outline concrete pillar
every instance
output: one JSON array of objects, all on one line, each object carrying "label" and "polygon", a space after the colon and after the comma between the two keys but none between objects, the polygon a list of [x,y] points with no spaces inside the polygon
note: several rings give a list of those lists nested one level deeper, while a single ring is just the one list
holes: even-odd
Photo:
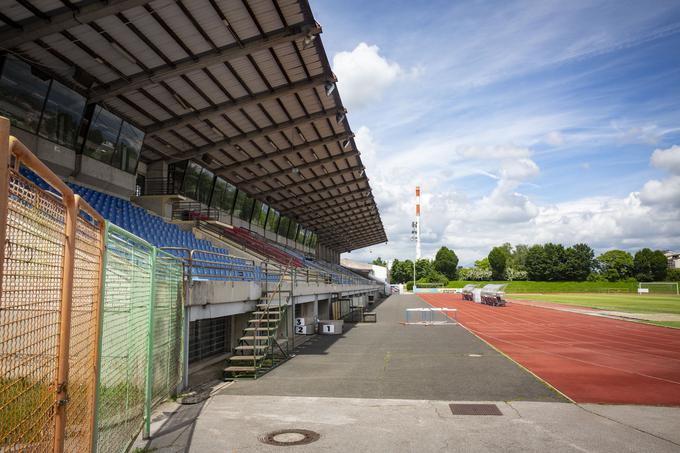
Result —
[{"label": "concrete pillar", "polygon": [[165,161],[157,161],[147,164],[146,178],[166,178],[168,175],[168,163]]}]

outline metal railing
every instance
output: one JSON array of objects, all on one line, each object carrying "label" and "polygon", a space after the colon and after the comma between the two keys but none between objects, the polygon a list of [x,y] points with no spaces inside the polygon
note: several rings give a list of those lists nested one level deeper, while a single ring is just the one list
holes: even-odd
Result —
[{"label": "metal railing", "polygon": [[207,207],[205,205],[198,202],[174,202],[172,206],[172,220],[191,221],[198,221],[219,220],[221,211],[219,209]]},{"label": "metal railing", "polygon": [[199,249],[191,249],[183,247],[161,247],[160,249],[171,254],[184,262],[184,276],[187,281],[202,280],[236,280],[251,281],[257,279],[259,272],[259,267],[255,265],[254,261],[235,257],[231,255]]},{"label": "metal railing", "polygon": [[235,257],[231,255],[198,249],[192,249],[181,247],[162,247],[159,249],[171,254],[184,262],[184,271],[185,280],[189,282],[201,280],[248,281],[265,282],[278,282],[284,276],[284,283],[307,284],[374,284],[378,283],[360,277],[352,278],[346,276],[340,281],[338,275],[309,268],[292,268],[288,271],[289,266],[271,261],[263,261],[257,265],[255,261]]},{"label": "metal railing", "polygon": [[146,178],[145,183],[145,188],[144,195],[177,195],[179,191],[175,184],[174,178],[170,174],[168,177]]}]

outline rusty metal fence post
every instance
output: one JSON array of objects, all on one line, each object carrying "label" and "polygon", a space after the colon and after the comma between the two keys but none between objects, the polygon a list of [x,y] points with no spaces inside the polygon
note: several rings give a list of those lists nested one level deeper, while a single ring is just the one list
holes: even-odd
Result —
[{"label": "rusty metal fence post", "polygon": [[[96,369],[96,349],[93,344],[98,305],[101,251],[101,230],[103,219],[18,140],[9,135],[9,120],[0,117],[0,335],[3,339],[0,357],[0,450],[63,451],[88,451],[91,439]],[[21,173],[22,165],[41,180],[42,188]],[[77,273],[79,280],[74,294],[74,281]]]},{"label": "rusty metal fence post", "polygon": [[[152,407],[175,391],[182,378],[183,332],[183,270],[181,261],[164,252],[162,266],[155,258],[160,252],[149,243],[107,222],[19,141],[10,135],[10,122],[0,116],[0,339],[0,451],[71,452],[103,451],[124,452],[141,428],[148,428]],[[153,320],[158,316],[157,329]],[[155,362],[163,364],[154,369]]]},{"label": "rusty metal fence post", "polygon": [[76,219],[77,215],[75,199],[72,191],[68,193],[62,193],[62,197],[65,203],[65,222],[64,247],[62,271],[61,305],[59,342],[57,356],[57,378],[55,383],[57,395],[56,397],[55,420],[54,453],[63,452],[64,447],[66,424],[66,405],[69,401],[68,390],[69,356],[71,325],[71,316],[74,270],[75,250]]}]

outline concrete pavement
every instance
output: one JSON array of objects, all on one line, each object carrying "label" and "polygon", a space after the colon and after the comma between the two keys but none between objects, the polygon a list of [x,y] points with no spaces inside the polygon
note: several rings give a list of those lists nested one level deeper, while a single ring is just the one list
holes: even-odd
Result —
[{"label": "concrete pavement", "polygon": [[[148,446],[158,452],[235,453],[258,452],[390,452],[519,452],[523,453],[600,452],[630,453],[647,452],[680,452],[680,409],[659,407],[578,405],[563,403],[533,402],[496,402],[503,416],[453,416],[448,405],[452,401],[268,396],[247,396],[218,394],[201,406],[181,406],[180,414],[169,417],[161,415],[154,427],[161,431]],[[294,428],[311,430],[320,434],[320,440],[307,445],[279,447],[264,444],[257,439],[269,431]],[[174,408],[171,403],[161,413],[170,414]]]},{"label": "concrete pavement", "polygon": [[[316,337],[301,348],[297,356],[258,380],[234,382],[214,391],[212,397],[202,403],[183,406],[173,402],[166,403],[155,412],[150,441],[137,440],[134,447],[159,452],[353,452],[616,452],[680,452],[680,408],[631,406],[578,405],[565,402],[563,397],[459,326],[402,326],[403,309],[426,305],[414,296],[394,296],[377,307],[378,323],[358,325],[347,330],[344,335]],[[269,432],[283,429],[304,429],[318,432],[320,439],[308,445],[277,447],[262,443],[259,438]],[[454,416],[448,405],[454,402],[490,402],[499,406],[502,416]]]},{"label": "concrete pavement", "polygon": [[457,400],[501,400],[566,401],[562,396],[458,325],[426,326],[400,324],[406,308],[429,307],[419,297],[411,295],[391,296],[376,307],[377,323],[346,324],[343,336],[316,336],[299,348],[295,357],[258,380],[241,380],[224,390],[224,394],[374,398]]}]

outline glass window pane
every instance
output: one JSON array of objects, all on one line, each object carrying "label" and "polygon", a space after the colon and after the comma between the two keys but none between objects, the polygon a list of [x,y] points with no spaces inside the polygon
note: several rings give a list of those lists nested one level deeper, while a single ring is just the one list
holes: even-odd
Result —
[{"label": "glass window pane", "polygon": [[196,194],[198,185],[198,181],[202,168],[194,162],[188,162],[187,169],[184,177],[184,181],[182,190],[182,194],[193,199],[196,199]]},{"label": "glass window pane", "polygon": [[40,126],[40,134],[50,140],[73,149],[75,146],[78,130],[86,103],[85,98],[56,81],[53,81],[45,105],[42,120]]},{"label": "glass window pane", "polygon": [[115,155],[112,162],[115,167],[122,169],[129,173],[135,173],[138,160],[144,137],[144,132],[125,122],[122,126]]},{"label": "glass window pane", "polygon": [[306,232],[306,230],[302,227],[300,227],[297,235],[296,242],[297,242],[303,245]]},{"label": "glass window pane", "polygon": [[236,194],[236,188],[229,183],[225,181],[226,186],[224,192],[220,201],[220,208],[226,212],[231,213],[234,203],[234,198]]},{"label": "glass window pane", "polygon": [[0,79],[0,115],[10,118],[12,125],[32,132],[36,132],[44,102],[49,86],[49,79],[41,75],[38,71],[32,70],[30,65],[15,58],[7,56],[4,62]]},{"label": "glass window pane", "polygon": [[266,230],[275,233],[277,232],[278,222],[280,214],[274,209],[270,207],[269,212],[269,214],[267,220]]},{"label": "glass window pane", "polygon": [[290,226],[288,232],[288,236],[287,234],[288,239],[294,240],[296,236],[298,224],[294,220],[290,220]]},{"label": "glass window pane", "polygon": [[314,233],[313,232],[308,230],[305,238],[304,245],[307,246],[311,246],[312,238]]},{"label": "glass window pane", "polygon": [[94,110],[84,150],[84,154],[102,162],[111,163],[122,122],[120,118],[104,109],[98,105]]},{"label": "glass window pane", "polygon": [[171,175],[172,187],[170,187],[171,193],[174,194],[180,193],[181,191],[183,180],[185,174],[188,161],[182,161],[171,165],[169,169],[169,174]]},{"label": "glass window pane", "polygon": [[267,220],[267,217],[269,208],[266,204],[262,203],[261,209],[259,213],[259,216],[258,225],[264,228]]},{"label": "glass window pane", "polygon": [[211,194],[214,177],[214,174],[210,171],[204,168],[199,179],[197,198],[197,200],[203,203],[207,204],[210,200],[210,194]]},{"label": "glass window pane", "polygon": [[281,216],[280,219],[278,231],[278,235],[282,236],[287,237],[287,233],[290,225],[290,220],[289,218],[285,216]]},{"label": "glass window pane", "polygon": [[220,202],[226,188],[226,181],[218,177],[215,180],[213,191],[210,201],[210,208],[220,208]]},{"label": "glass window pane", "polygon": [[251,219],[251,224],[256,225],[254,226],[264,227],[265,225],[266,218],[268,207],[267,205],[258,200],[256,200],[254,205],[253,212]]},{"label": "glass window pane", "polygon": [[233,215],[242,220],[249,222],[252,211],[253,201],[246,193],[242,191],[238,191],[234,209]]}]

